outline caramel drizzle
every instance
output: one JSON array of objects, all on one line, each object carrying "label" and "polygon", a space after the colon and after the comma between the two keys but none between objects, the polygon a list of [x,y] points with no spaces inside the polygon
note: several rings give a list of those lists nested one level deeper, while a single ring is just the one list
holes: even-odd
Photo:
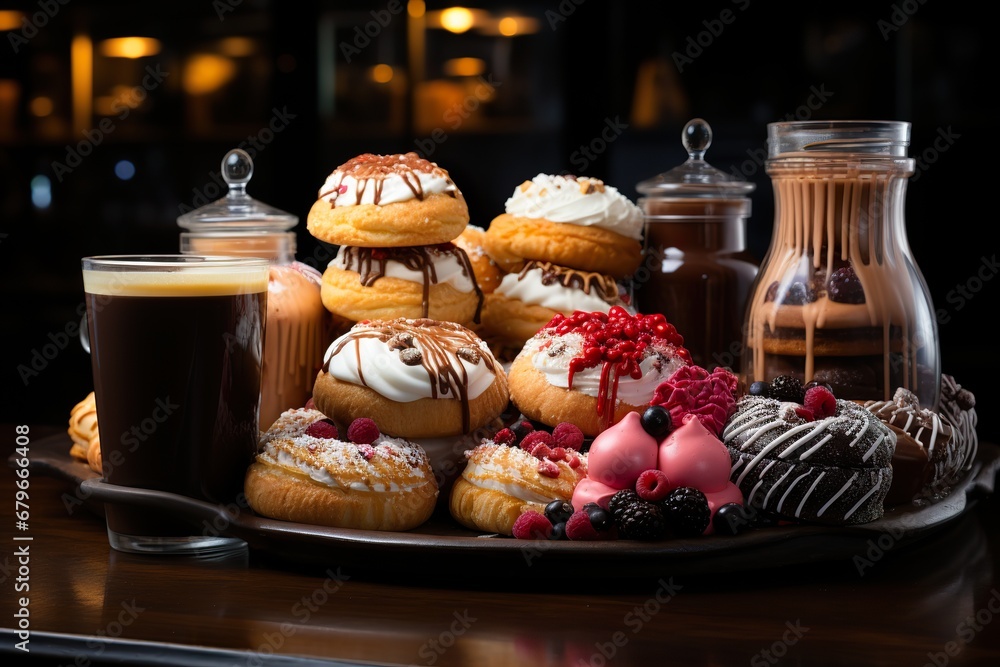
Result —
[{"label": "caramel drizzle", "polygon": [[345,247],[345,269],[359,273],[361,285],[369,287],[386,275],[387,264],[392,261],[402,264],[408,269],[422,274],[422,317],[429,317],[429,286],[438,282],[437,272],[434,266],[434,259],[450,255],[459,261],[463,275],[469,279],[477,296],[477,306],[473,321],[478,324],[484,299],[484,295],[477,282],[471,262],[466,252],[452,243],[436,245],[393,248]]},{"label": "caramel drizzle", "polygon": [[457,189],[446,171],[428,160],[421,158],[414,152],[403,154],[379,155],[368,153],[360,155],[339,166],[335,171],[341,175],[333,189],[320,193],[320,199],[330,197],[331,208],[335,208],[343,180],[347,175],[355,178],[357,182],[355,205],[361,205],[365,193],[370,183],[374,183],[373,202],[376,206],[380,203],[385,179],[394,175],[401,177],[416,199],[423,201],[425,193],[417,172],[439,176],[445,179],[449,186],[444,192],[455,199]]},{"label": "caramel drizzle", "polygon": [[452,397],[462,401],[463,432],[469,432],[471,420],[468,391],[468,373],[461,361],[477,364],[482,361],[491,372],[496,373],[497,361],[479,343],[479,339],[470,331],[454,323],[421,318],[413,320],[401,319],[355,325],[343,338],[327,357],[323,371],[329,373],[330,360],[349,343],[353,343],[357,361],[358,376],[364,384],[361,368],[360,340],[376,338],[401,354],[407,349],[418,348],[421,353],[419,362],[427,372],[434,399]]},{"label": "caramel drizzle", "polygon": [[529,271],[536,268],[542,270],[542,285],[549,285],[559,282],[563,287],[579,289],[589,295],[594,291],[599,298],[610,304],[619,302],[619,292],[617,283],[614,278],[600,273],[583,271],[556,265],[549,262],[532,260],[527,262],[518,275],[518,281],[523,280]]}]

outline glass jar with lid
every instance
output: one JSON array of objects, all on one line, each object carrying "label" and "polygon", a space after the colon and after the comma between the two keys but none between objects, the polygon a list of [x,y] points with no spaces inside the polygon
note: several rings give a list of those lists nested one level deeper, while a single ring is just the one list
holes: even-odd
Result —
[{"label": "glass jar with lid", "polygon": [[284,410],[304,406],[312,394],[313,384],[320,367],[330,331],[329,315],[321,301],[321,275],[316,269],[295,260],[296,236],[293,229],[298,224],[298,217],[257,201],[246,193],[246,187],[253,174],[253,161],[245,151],[234,148],[222,160],[222,174],[230,189],[225,197],[180,216],[176,222],[184,231],[180,235],[180,251],[186,254],[216,254],[268,258],[270,263],[263,355],[261,401],[259,423],[265,431]]},{"label": "glass jar with lid", "polygon": [[911,125],[905,121],[783,121],[768,125],[768,159],[765,165],[774,187],[775,217],[772,238],[747,310],[744,381],[769,381],[780,375],[791,375],[806,383],[813,381],[830,384],[838,398],[858,400],[889,400],[900,386],[916,394],[922,406],[936,410],[940,386],[940,364],[935,314],[927,286],[909,248],[903,211],[907,178],[914,173],[914,159],[907,157]]},{"label": "glass jar with lid", "polygon": [[662,313],[684,338],[685,347],[691,352],[694,363],[707,369],[718,367],[739,368],[742,349],[742,328],[748,294],[757,272],[757,263],[746,247],[746,222],[751,210],[749,195],[755,188],[754,184],[725,173],[706,162],[704,156],[712,141],[712,129],[706,121],[697,117],[686,124],[681,135],[682,143],[689,156],[683,164],[638,184],[639,205],[644,215],[644,261],[633,277],[632,290],[637,310],[646,313]]}]

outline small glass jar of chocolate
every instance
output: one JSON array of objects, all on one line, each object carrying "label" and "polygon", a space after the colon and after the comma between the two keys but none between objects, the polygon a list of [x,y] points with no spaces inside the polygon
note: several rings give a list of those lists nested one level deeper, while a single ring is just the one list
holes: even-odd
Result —
[{"label": "small glass jar of chocolate", "polygon": [[921,405],[934,408],[939,400],[940,364],[935,315],[929,292],[909,247],[904,222],[905,189],[915,161],[907,156],[911,124],[897,121],[806,121],[769,123],[767,172],[774,186],[775,218],[772,238],[747,309],[743,368],[744,382],[769,381],[778,375],[791,375],[806,383],[813,381],[830,384],[837,398],[860,400],[889,400],[899,386],[916,393]]},{"label": "small glass jar of chocolate", "polygon": [[246,194],[246,187],[253,174],[253,161],[245,151],[234,148],[222,159],[222,175],[229,187],[227,195],[217,201],[180,216],[177,224],[185,230],[180,236],[180,249],[183,254],[201,254],[264,258],[270,260],[263,358],[261,399],[259,422],[261,430],[266,430],[286,409],[302,407],[310,397],[332,326],[321,300],[321,274],[314,268],[295,260],[296,236],[292,230],[298,222],[298,217],[258,201]]},{"label": "small glass jar of chocolate", "polygon": [[638,203],[644,214],[644,260],[632,279],[633,299],[638,310],[647,313],[662,313],[683,337],[694,363],[707,369],[726,367],[735,371],[740,368],[743,341],[742,329],[749,290],[757,272],[757,262],[746,249],[746,222],[751,210],[749,195],[755,188],[754,184],[725,173],[706,162],[704,156],[713,139],[709,123],[697,118],[687,122],[682,132],[682,144],[690,156],[683,164],[636,185],[641,197]]}]

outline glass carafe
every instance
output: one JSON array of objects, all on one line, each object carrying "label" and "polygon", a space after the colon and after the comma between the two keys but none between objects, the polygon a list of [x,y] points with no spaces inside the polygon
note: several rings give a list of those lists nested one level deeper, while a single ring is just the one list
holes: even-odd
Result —
[{"label": "glass carafe", "polygon": [[756,279],[746,314],[743,371],[745,382],[768,381],[779,375],[793,375],[805,383],[813,381],[828,383],[838,398],[857,400],[889,400],[899,386],[915,392],[922,406],[936,409],[940,386],[940,363],[935,314],[927,286],[909,248],[904,219],[905,191],[908,177],[913,174],[914,160],[907,156],[911,124],[898,121],[806,121],[769,123],[767,171],[774,187],[775,219],[771,243]]}]

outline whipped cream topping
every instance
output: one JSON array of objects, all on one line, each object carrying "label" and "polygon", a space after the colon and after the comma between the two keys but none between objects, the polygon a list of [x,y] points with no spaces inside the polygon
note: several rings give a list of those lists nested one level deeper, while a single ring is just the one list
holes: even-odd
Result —
[{"label": "whipped cream topping", "polygon": [[[521,353],[530,356],[533,366],[544,375],[550,385],[569,389],[569,372],[571,359],[582,355],[584,347],[584,338],[578,333],[569,333],[558,337],[555,343],[550,336],[537,335],[528,341]],[[632,405],[643,405],[650,402],[658,385],[686,363],[683,359],[658,350],[655,342],[646,348],[646,352],[639,364],[641,376],[638,380],[626,375],[618,377],[617,400]],[[593,397],[598,397],[601,383],[602,368],[601,364],[574,373],[572,389]]]},{"label": "whipped cream topping", "polygon": [[[427,257],[432,268],[429,272],[422,266],[415,266],[412,262],[408,264],[390,257],[384,261],[384,270],[378,277],[390,277],[425,285],[425,274],[432,276],[431,282],[435,284],[447,283],[459,292],[468,293],[475,291],[476,284],[469,269],[458,252],[442,252],[427,252]],[[347,246],[341,246],[329,266],[343,270],[357,272],[361,269],[352,255],[352,249]]]},{"label": "whipped cream topping", "polygon": [[512,216],[537,219],[542,218],[554,222],[599,227],[640,241],[643,227],[643,217],[640,209],[630,200],[613,187],[595,178],[539,174],[530,181],[523,182],[506,202],[505,211]]},{"label": "whipped cream topping", "polygon": [[405,154],[381,155],[363,154],[341,165],[329,175],[319,193],[319,198],[329,201],[331,206],[343,207],[367,204],[384,205],[416,199],[422,199],[431,194],[450,193],[453,197],[459,191],[446,170],[412,152]]},{"label": "whipped cream topping", "polygon": [[520,272],[506,274],[495,291],[509,298],[519,300],[528,305],[536,305],[568,314],[576,310],[608,313],[612,305],[622,305],[619,296],[618,286],[614,284],[614,296],[608,300],[609,294],[601,289],[588,289],[571,282],[567,285],[563,280],[553,279],[552,273],[543,266],[531,263]]},{"label": "whipped cream topping", "polygon": [[[369,324],[360,323],[332,343],[324,356],[325,370],[338,380],[368,387],[388,399],[399,402],[411,402],[424,398],[463,399],[459,391],[453,390],[441,377],[463,378],[467,400],[476,399],[494,383],[497,364],[486,343],[458,325],[442,322],[435,326],[413,327],[403,324],[373,322]],[[393,334],[407,338],[402,345],[391,343]]]}]

